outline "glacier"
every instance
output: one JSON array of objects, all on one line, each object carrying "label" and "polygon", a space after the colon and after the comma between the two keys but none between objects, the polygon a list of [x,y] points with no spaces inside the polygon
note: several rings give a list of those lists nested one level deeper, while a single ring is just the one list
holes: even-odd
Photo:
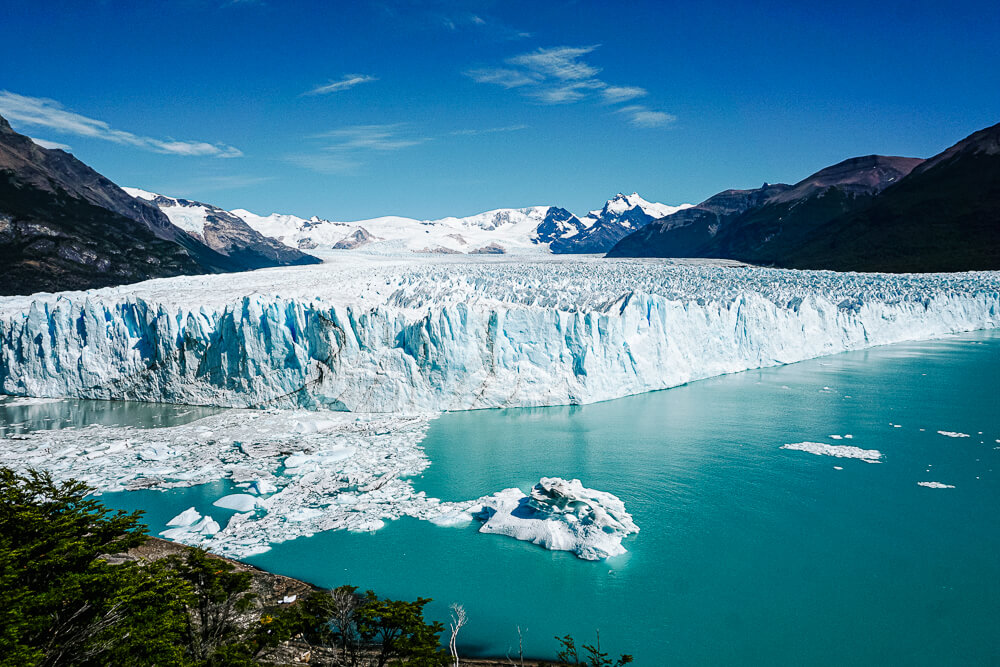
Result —
[{"label": "glacier", "polygon": [[[424,259],[359,257],[319,265],[268,269],[242,274],[179,277],[91,291],[0,298],[0,392],[16,396],[139,400],[243,408],[299,408],[406,414],[468,409],[590,403],[675,386],[703,378],[872,346],[1000,326],[1000,272],[903,275],[795,271],[653,260],[613,260],[584,257],[519,260],[485,257]],[[153,447],[148,453],[152,461],[163,453]]]}]

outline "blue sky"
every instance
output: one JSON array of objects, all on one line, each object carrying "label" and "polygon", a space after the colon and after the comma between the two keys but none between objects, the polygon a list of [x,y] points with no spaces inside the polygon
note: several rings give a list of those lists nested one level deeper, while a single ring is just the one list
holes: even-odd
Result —
[{"label": "blue sky", "polygon": [[667,203],[698,202],[722,189],[796,180],[847,157],[872,153],[929,156],[1000,118],[1000,10],[998,2],[681,3],[655,2],[391,0],[353,3],[264,0],[163,0],[153,3],[112,0],[0,0],[0,113],[26,135],[71,147],[74,154],[118,183],[236,208],[347,220],[390,214],[427,218],[467,214],[498,207],[555,204],[583,213],[619,191],[638,191],[648,199]]}]

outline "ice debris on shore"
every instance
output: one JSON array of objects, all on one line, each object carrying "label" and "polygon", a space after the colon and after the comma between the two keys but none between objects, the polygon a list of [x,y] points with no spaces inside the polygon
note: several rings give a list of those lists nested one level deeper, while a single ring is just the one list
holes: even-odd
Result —
[{"label": "ice debris on shore", "polygon": [[905,275],[837,273],[720,266],[677,266],[661,260],[566,259],[516,262],[489,259],[445,261],[353,259],[326,264],[234,274],[178,277],[98,290],[0,298],[0,392],[17,395],[138,400],[232,407],[308,407],[370,412],[410,412],[588,403],[680,385],[693,380],[883,344],[1000,326],[1000,272]]},{"label": "ice debris on shore", "polygon": [[801,451],[813,454],[844,458],[860,459],[868,463],[878,463],[882,457],[882,452],[872,449],[868,450],[852,446],[838,445],[806,441],[782,445],[781,449]]},{"label": "ice debris on shore", "polygon": [[[498,497],[525,496],[516,488],[488,498],[448,503],[416,491],[409,480],[430,465],[420,445],[432,414],[408,417],[319,412],[231,410],[179,426],[146,429],[96,425],[74,430],[39,430],[0,440],[7,464],[20,469],[45,469],[58,480],[80,479],[100,492],[174,489],[226,479],[241,491],[222,495],[212,505],[233,512],[225,524],[191,506],[170,520],[160,536],[239,559],[268,551],[270,545],[327,530],[377,531],[390,521],[407,515],[443,526],[465,526],[487,507],[499,510]],[[567,482],[546,478],[531,492],[537,513],[522,522],[516,513],[506,518],[509,534],[550,536],[532,540],[548,548],[568,549],[589,560],[622,553],[621,537],[637,530],[617,497],[583,488],[578,481]],[[496,532],[504,513],[495,511],[482,532]],[[540,521],[542,508],[548,508],[546,521]]]},{"label": "ice debris on shore", "polygon": [[536,544],[551,550],[571,551],[582,559],[597,560],[626,553],[621,543],[623,538],[639,531],[621,500],[612,494],[585,488],[578,479],[542,478],[527,496],[517,488],[506,489],[482,500],[482,507],[477,513],[485,519],[479,532],[504,535]]}]

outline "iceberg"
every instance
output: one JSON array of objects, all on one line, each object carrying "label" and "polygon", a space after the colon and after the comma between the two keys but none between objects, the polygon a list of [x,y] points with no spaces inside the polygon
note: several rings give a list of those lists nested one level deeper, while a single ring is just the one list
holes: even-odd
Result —
[{"label": "iceberg", "polygon": [[172,527],[186,527],[196,523],[203,517],[194,507],[190,507],[172,519],[168,521],[166,525]]},{"label": "iceberg", "polygon": [[585,560],[598,560],[627,553],[621,543],[623,538],[639,531],[621,500],[612,494],[585,488],[578,479],[542,478],[527,495],[515,488],[502,491],[480,500],[483,509],[478,513],[486,518],[479,532],[504,535],[537,544],[551,550],[570,551]]},{"label": "iceberg", "polygon": [[247,494],[229,494],[215,501],[213,505],[221,508],[230,509],[239,512],[250,512],[256,509],[257,505],[257,497]]},{"label": "iceberg", "polygon": [[817,455],[844,458],[860,459],[868,463],[878,463],[882,457],[882,453],[878,450],[866,450],[858,447],[842,445],[831,445],[824,443],[806,441],[798,443],[784,444],[781,449],[801,451]]},{"label": "iceberg", "polygon": [[[448,410],[589,403],[675,386],[698,379],[883,344],[1000,326],[1000,273],[904,275],[839,273],[678,264],[667,261],[561,258],[513,261],[500,257],[418,259],[347,257],[337,263],[272,269],[242,274],[187,276],[90,291],[0,298],[0,392],[12,395],[154,401],[242,408],[280,407],[412,414]],[[289,431],[327,428],[327,424],[299,420]],[[150,450],[151,460],[169,456],[165,450]]]}]

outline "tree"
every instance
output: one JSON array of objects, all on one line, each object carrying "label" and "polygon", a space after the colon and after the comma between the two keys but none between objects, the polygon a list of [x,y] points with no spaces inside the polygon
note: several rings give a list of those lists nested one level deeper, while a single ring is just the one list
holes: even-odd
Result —
[{"label": "tree", "polygon": [[448,656],[440,650],[440,636],[444,629],[440,622],[425,623],[422,611],[430,599],[420,598],[413,602],[381,600],[371,591],[367,591],[357,612],[358,628],[362,638],[373,645],[376,652],[376,667],[384,667],[388,664],[418,667],[442,667],[448,664]]},{"label": "tree", "polygon": [[162,567],[144,567],[131,563],[112,565],[100,556],[122,552],[138,545],[145,539],[144,529],[138,524],[140,514],[109,510],[90,497],[87,485],[74,481],[55,483],[47,473],[32,472],[22,475],[8,468],[0,468],[0,588],[6,597],[0,611],[0,665],[79,665],[128,663],[136,659],[163,664],[176,664],[180,659],[179,642],[184,625],[184,604],[192,590]]},{"label": "tree", "polygon": [[601,651],[600,642],[600,634],[597,630],[597,640],[595,645],[582,645],[585,652],[586,662],[580,660],[573,637],[567,634],[563,637],[555,637],[562,647],[557,653],[557,658],[562,665],[567,665],[587,667],[622,667],[633,662],[633,656],[623,653],[615,662],[610,658],[608,653]]},{"label": "tree", "polygon": [[458,634],[461,629],[467,622],[467,615],[464,606],[454,603],[450,607],[451,614],[449,647],[450,653],[453,659],[453,667],[459,667],[459,659],[456,642]]}]

